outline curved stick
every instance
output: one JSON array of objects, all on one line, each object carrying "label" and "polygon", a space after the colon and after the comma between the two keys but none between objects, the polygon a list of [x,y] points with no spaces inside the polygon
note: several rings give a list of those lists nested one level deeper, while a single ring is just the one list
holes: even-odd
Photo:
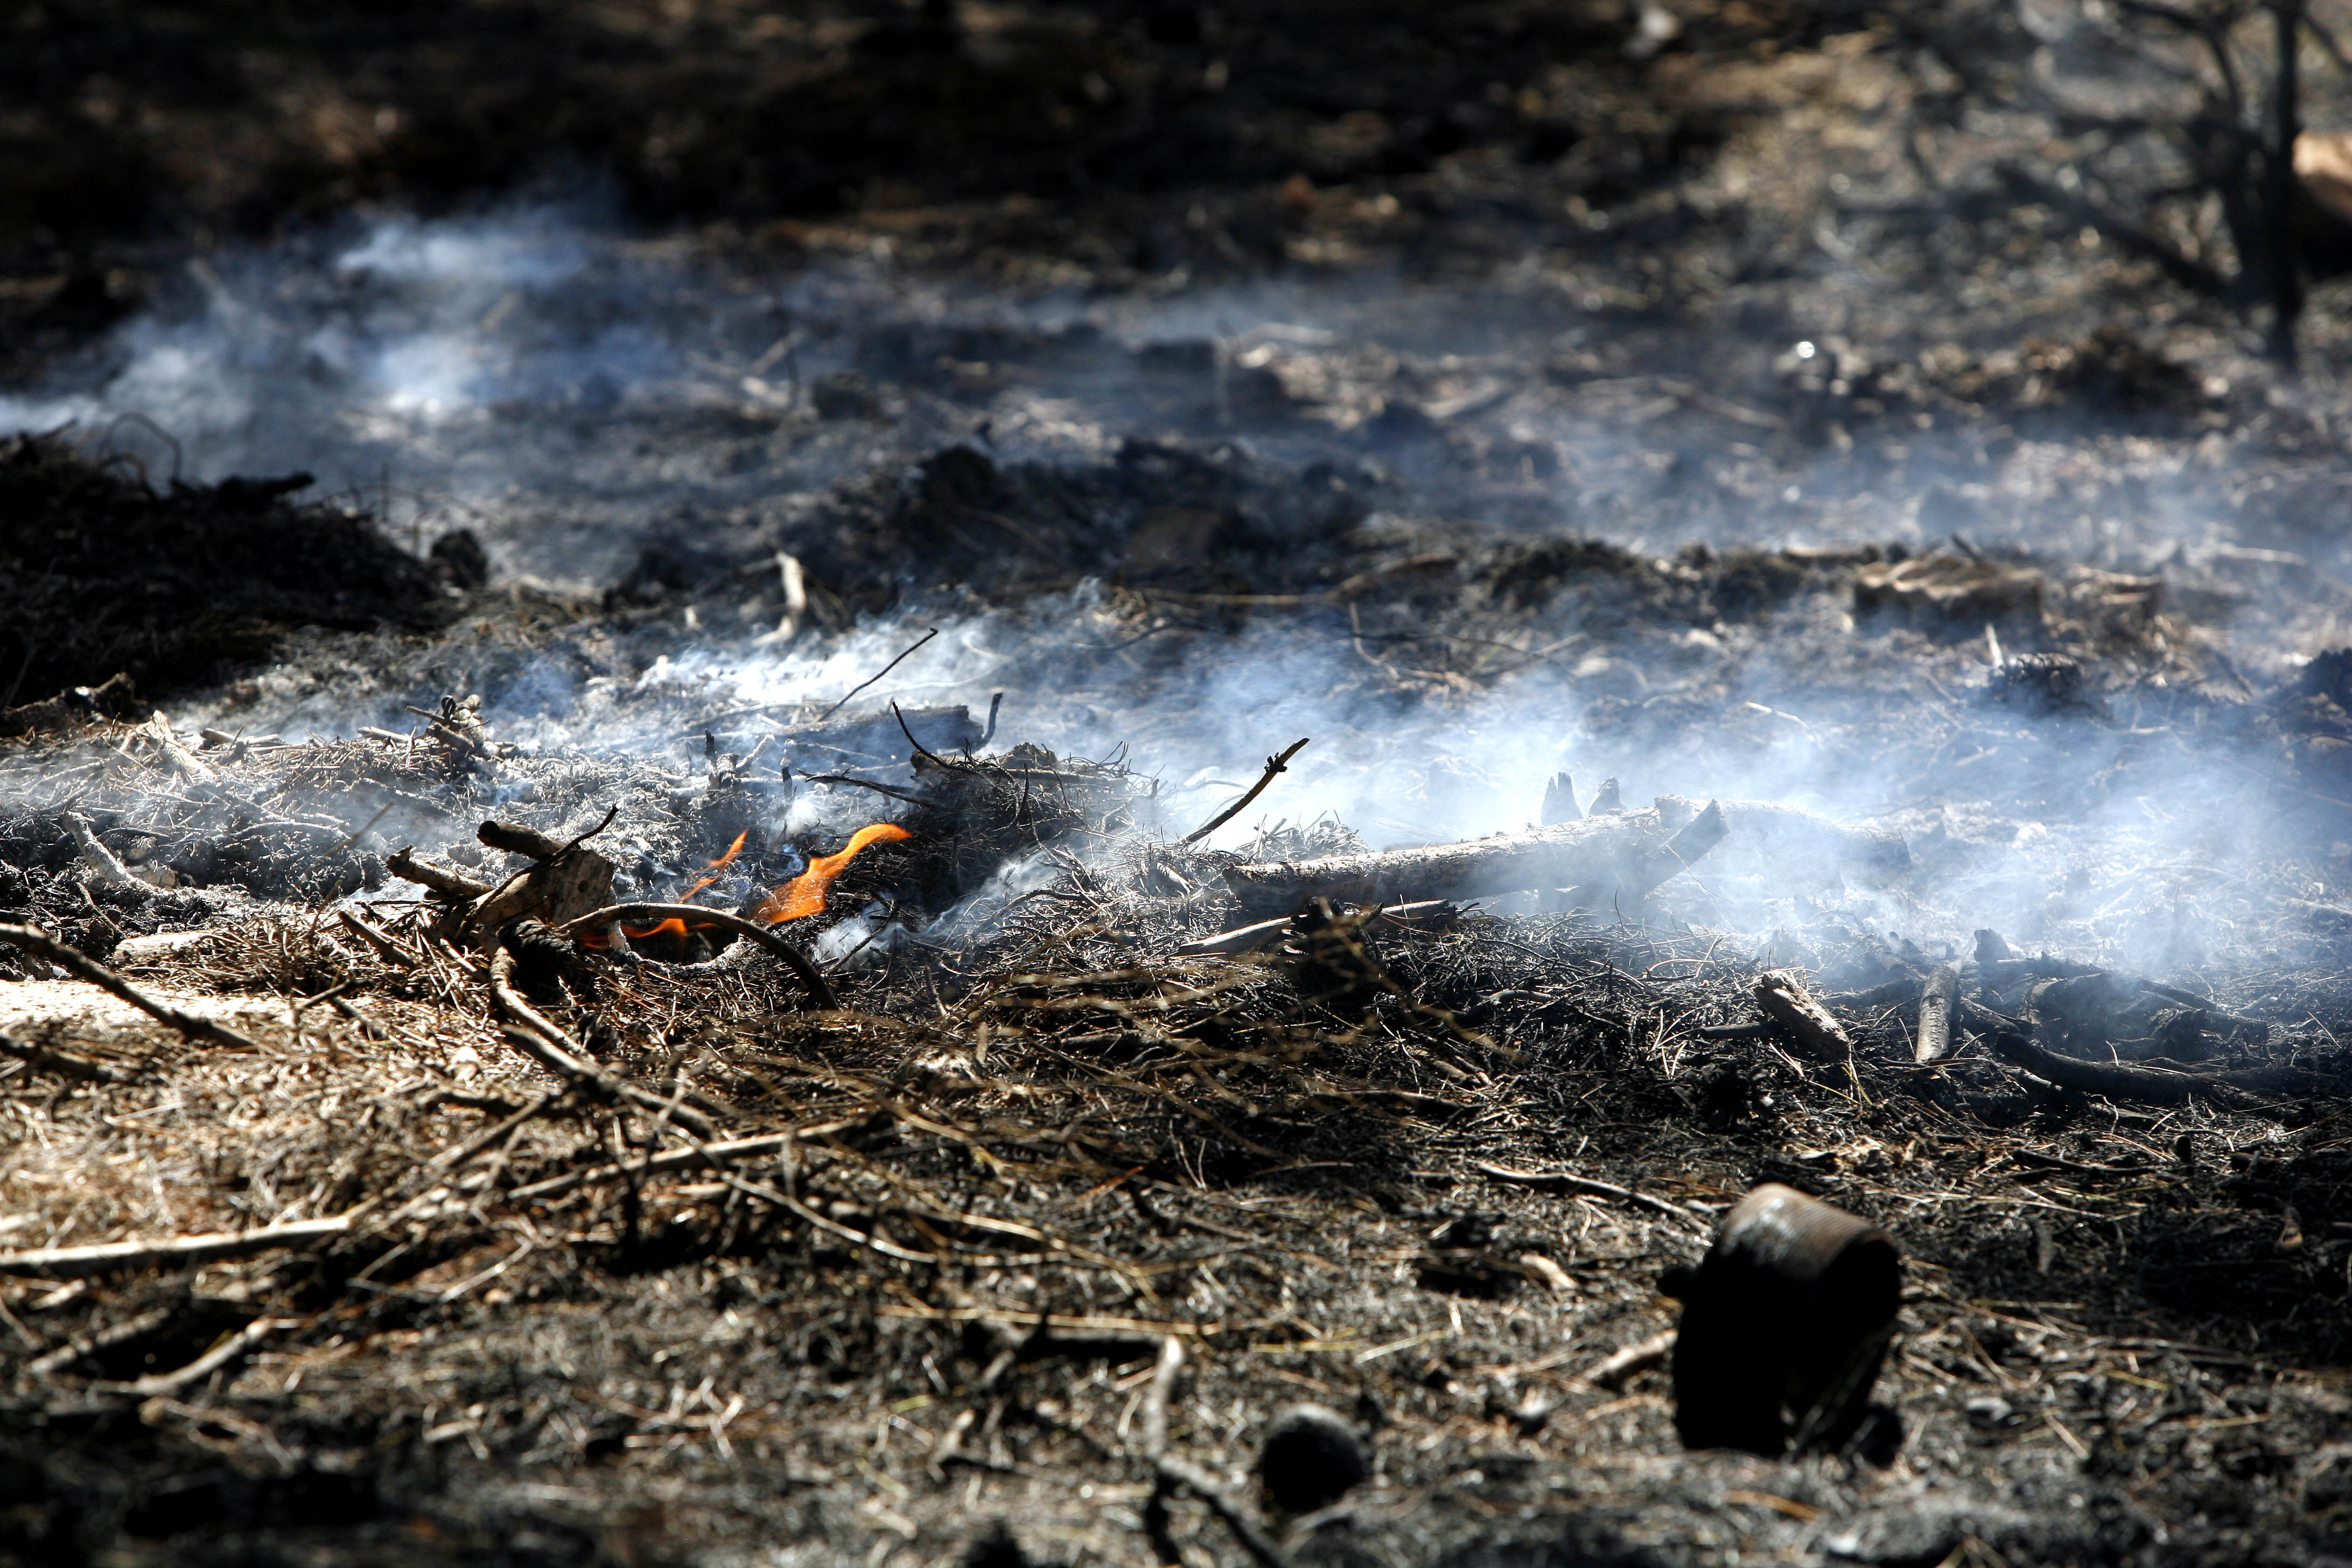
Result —
[{"label": "curved stick", "polygon": [[637,902],[614,905],[577,918],[560,928],[560,934],[573,938],[581,931],[599,928],[609,922],[678,920],[701,921],[727,929],[755,942],[782,960],[794,972],[817,1007],[832,1011],[839,1003],[824,975],[803,952],[766,927],[733,913],[709,907],[678,903]]}]

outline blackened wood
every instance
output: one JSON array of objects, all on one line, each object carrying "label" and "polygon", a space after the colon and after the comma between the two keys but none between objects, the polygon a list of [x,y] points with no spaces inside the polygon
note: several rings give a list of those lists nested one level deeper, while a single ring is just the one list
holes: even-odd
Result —
[{"label": "blackened wood", "polygon": [[1921,991],[1914,1060],[1923,1064],[1936,1062],[1948,1052],[1953,1007],[1958,996],[1958,974],[1955,965],[1941,964],[1929,974]]},{"label": "blackened wood", "polygon": [[1595,889],[1601,897],[1638,898],[1704,855],[1720,838],[1720,813],[1703,814],[1676,836],[1651,810],[1597,816],[1470,841],[1287,861],[1261,862],[1231,867],[1224,873],[1229,886],[1246,909],[1286,910],[1316,895],[1364,906],[1443,899],[1465,899],[1530,889],[1571,887]]}]

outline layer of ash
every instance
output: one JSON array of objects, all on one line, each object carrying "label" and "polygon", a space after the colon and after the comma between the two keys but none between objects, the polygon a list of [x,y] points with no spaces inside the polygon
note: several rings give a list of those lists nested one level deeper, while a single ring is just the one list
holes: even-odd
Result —
[{"label": "layer of ash", "polygon": [[[2340,658],[2266,688],[2151,592],[2015,556],[2035,587],[1988,621],[1884,595],[1884,553],[1640,556],[1454,530],[1442,563],[1398,523],[1340,533],[1269,603],[1200,589],[940,605],[961,649],[943,673],[908,621],[797,632],[808,648],[696,659],[689,590],[608,609],[530,589],[466,589],[441,633],[279,631],[289,661],[191,715],[100,679],[9,710],[0,848],[0,1104],[13,1127],[0,1279],[12,1521],[50,1555],[751,1562],[994,1552],[1042,1562],[1247,1552],[1287,1562],[1714,1561],[1733,1549],[1904,1563],[1979,1551],[2015,1563],[2284,1552],[2324,1538],[2343,1498],[2343,910],[2330,770],[2347,743]],[[1682,1448],[1664,1273],[1697,1260],[1718,1217],[1761,1181],[1812,1191],[1885,1228],[1906,1260],[1897,1333],[1869,1400],[1826,1453]],[[1197,671],[1294,645],[1329,638],[1309,744],[1204,710]],[[1233,778],[1187,795],[1141,763],[1215,743]],[[518,700],[519,672],[573,659],[583,673],[561,715]],[[1111,648],[1126,713],[1108,713],[1074,645]],[[1475,740],[1574,701],[1545,745]],[[1872,788],[1759,799],[1864,765]],[[1124,722],[1136,744],[1108,763],[1070,749]],[[1284,801],[1423,813],[1416,826]]]}]

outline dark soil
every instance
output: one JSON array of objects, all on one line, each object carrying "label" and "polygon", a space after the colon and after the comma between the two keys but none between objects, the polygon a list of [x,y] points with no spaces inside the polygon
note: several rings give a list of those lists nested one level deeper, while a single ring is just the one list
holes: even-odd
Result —
[{"label": "dark soil", "polygon": [[310,486],[309,475],[193,486],[173,481],[160,494],[131,464],[98,468],[55,442],[18,437],[0,445],[0,593],[9,605],[8,685],[0,691],[0,707],[126,673],[139,689],[158,699],[205,688],[273,658],[297,627],[422,630],[446,618],[443,576],[383,539],[367,521],[336,508],[298,505],[288,498]]}]

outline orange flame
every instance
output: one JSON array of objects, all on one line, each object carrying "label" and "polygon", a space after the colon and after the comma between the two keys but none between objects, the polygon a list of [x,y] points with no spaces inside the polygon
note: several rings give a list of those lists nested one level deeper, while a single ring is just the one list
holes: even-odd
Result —
[{"label": "orange flame", "polygon": [[[632,941],[639,941],[664,935],[675,935],[683,941],[688,934],[688,926],[678,917],[670,917],[654,926],[641,928],[624,925],[620,928],[625,937]],[[600,930],[581,932],[577,939],[583,945],[593,948],[603,948],[608,945],[605,933]],[[708,923],[699,922],[692,929],[700,930],[712,929]]]},{"label": "orange flame", "polygon": [[705,869],[713,874],[698,881],[680,897],[679,902],[688,901],[698,893],[719,880],[717,873],[723,871],[740,853],[748,838],[748,828],[740,834],[723,855],[707,865]]},{"label": "orange flame", "polygon": [[869,824],[856,831],[838,854],[813,858],[803,873],[772,892],[753,912],[753,918],[770,923],[778,923],[821,912],[831,884],[860,852],[871,843],[907,840],[913,835],[895,824]]}]

